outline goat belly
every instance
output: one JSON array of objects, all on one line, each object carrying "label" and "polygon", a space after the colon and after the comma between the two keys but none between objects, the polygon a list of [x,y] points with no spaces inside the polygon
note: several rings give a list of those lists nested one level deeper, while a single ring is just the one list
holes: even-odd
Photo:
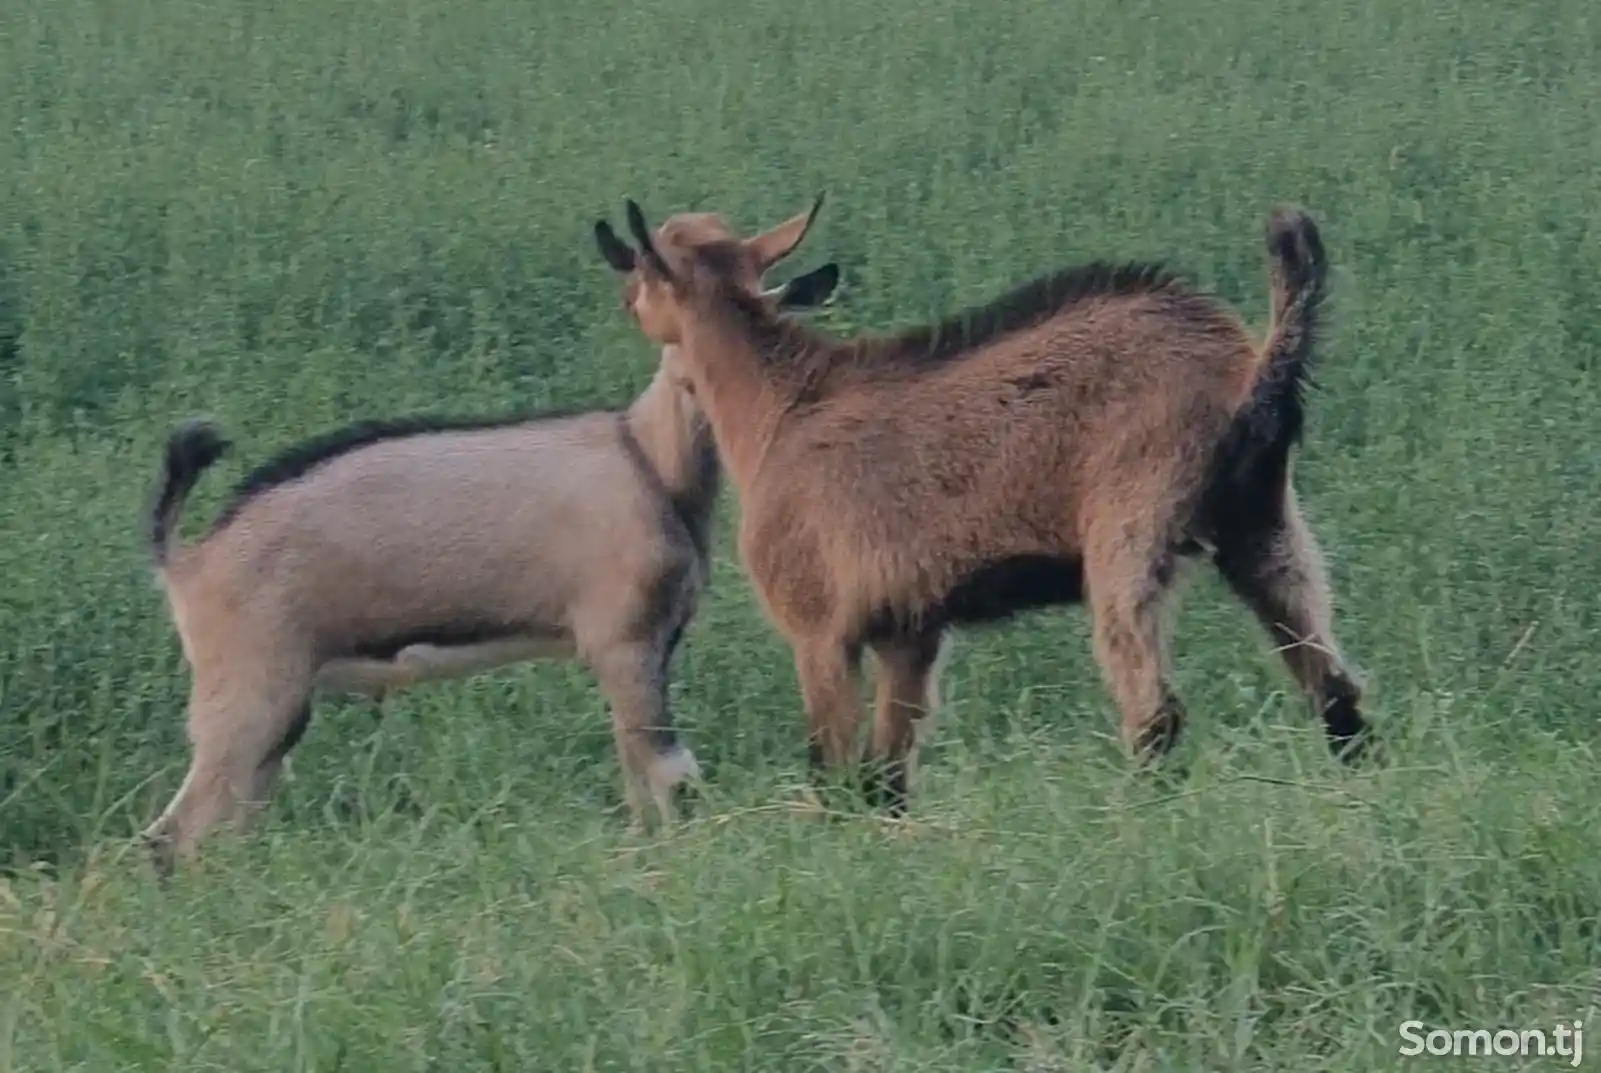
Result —
[{"label": "goat belly", "polygon": [[407,649],[431,649],[436,650],[477,647],[488,643],[508,640],[520,632],[516,627],[487,621],[460,620],[436,623],[379,635],[364,639],[354,644],[349,654],[357,658],[391,662]]},{"label": "goat belly", "polygon": [[431,641],[420,631],[410,639],[389,639],[362,647],[365,653],[338,658],[325,663],[317,675],[320,688],[337,692],[380,693],[427,681],[462,677],[518,662],[540,659],[571,659],[577,652],[570,638],[554,636],[516,635],[467,641],[462,634],[434,634]]},{"label": "goat belly", "polygon": [[1025,611],[1051,606],[1077,604],[1083,600],[1082,559],[1031,554],[1010,556],[991,561],[967,574],[948,592],[941,604],[940,617],[953,624],[979,624],[1004,620]]}]

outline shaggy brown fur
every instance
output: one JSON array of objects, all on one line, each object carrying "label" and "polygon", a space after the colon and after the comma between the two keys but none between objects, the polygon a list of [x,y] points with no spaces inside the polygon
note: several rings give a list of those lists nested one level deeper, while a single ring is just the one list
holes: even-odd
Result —
[{"label": "shaggy brown fur", "polygon": [[[926,711],[940,642],[949,626],[1002,619],[1024,609],[1087,600],[1093,617],[1095,657],[1121,710],[1123,740],[1135,753],[1166,751],[1185,717],[1169,680],[1162,613],[1180,561],[1212,550],[1223,577],[1285,647],[1284,657],[1301,686],[1318,699],[1332,744],[1349,757],[1366,734],[1356,684],[1334,645],[1325,568],[1297,504],[1290,473],[1324,283],[1325,255],[1315,223],[1295,208],[1275,209],[1266,228],[1274,320],[1259,349],[1234,313],[1155,266],[1098,264],[1056,272],[941,324],[892,335],[838,340],[774,317],[743,297],[733,272],[737,251],[722,242],[651,236],[632,201],[628,221],[641,252],[636,258],[603,220],[596,238],[612,267],[627,273],[627,305],[648,339],[679,347],[741,502],[739,552],[767,613],[792,645],[816,764],[846,762],[860,717],[855,682],[862,648],[873,650],[881,669],[870,753],[891,806],[902,809],[917,724]],[[799,242],[821,204],[773,230]]]},{"label": "shaggy brown fur", "polygon": [[[192,421],[172,434],[148,523],[151,550],[193,678],[187,723],[194,756],[182,787],[144,835],[163,874],[220,821],[247,826],[272,790],[286,756],[307,728],[315,690],[382,694],[427,680],[457,677],[523,659],[577,657],[587,662],[612,709],[614,734],[635,819],[671,815],[670,791],[699,772],[693,754],[677,740],[667,705],[668,666],[708,578],[708,540],[720,471],[710,432],[668,347],[653,382],[627,410],[468,421],[425,419],[367,423],[301,444],[248,475],[205,537],[187,546],[174,543],[178,517],[196,480],[229,446],[212,425]],[[820,304],[838,281],[831,263],[758,296],[761,269],[745,278],[748,299],[772,312]],[[700,233],[734,238],[709,217]]]}]

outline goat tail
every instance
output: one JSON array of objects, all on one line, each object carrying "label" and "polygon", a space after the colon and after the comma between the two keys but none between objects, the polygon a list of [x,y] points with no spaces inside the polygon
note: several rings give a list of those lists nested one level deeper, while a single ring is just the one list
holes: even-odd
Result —
[{"label": "goat tail", "polygon": [[1305,415],[1305,395],[1313,370],[1320,307],[1325,296],[1327,261],[1319,230],[1309,215],[1294,206],[1280,205],[1269,215],[1265,234],[1271,292],[1272,322],[1260,351],[1256,380],[1230,431],[1232,460],[1237,472],[1263,462],[1281,464],[1302,435]]},{"label": "goat tail", "polygon": [[148,533],[152,558],[158,569],[166,567],[178,519],[187,497],[204,471],[225,454],[232,445],[210,421],[188,420],[172,431],[167,441],[161,473],[149,514]]}]

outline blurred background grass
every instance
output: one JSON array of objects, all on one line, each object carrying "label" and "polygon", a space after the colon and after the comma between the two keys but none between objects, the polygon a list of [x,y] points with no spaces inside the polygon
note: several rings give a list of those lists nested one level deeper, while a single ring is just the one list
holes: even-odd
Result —
[{"label": "blurred background grass", "polygon": [[[1458,1026],[1583,1016],[1597,962],[1593,697],[1601,674],[1600,407],[1601,42],[1589,4],[1225,0],[1005,5],[675,0],[647,7],[398,0],[386,4],[47,0],[0,19],[0,856],[12,872],[0,893],[0,1069],[784,1069],[1385,1068],[1406,1015]],[[651,215],[710,208],[751,230],[798,211],[820,189],[830,200],[793,270],[836,258],[846,271],[834,329],[911,324],[1075,259],[1160,257],[1264,322],[1261,222],[1275,200],[1303,203],[1325,229],[1336,287],[1298,482],[1335,574],[1339,633],[1399,751],[1397,771],[1353,778],[1328,767],[1315,724],[1251,620],[1207,577],[1191,589],[1176,629],[1177,682],[1195,714],[1178,789],[1129,783],[1108,742],[1112,721],[1078,612],[1041,615],[960,641],[907,837],[888,837],[868,820],[816,826],[784,811],[802,769],[800,708],[786,649],[760,619],[724,535],[713,593],[676,665],[677,716],[714,782],[699,822],[667,846],[642,846],[602,811],[618,797],[604,705],[580,667],[537,666],[413,692],[379,724],[365,708],[324,703],[260,839],[227,846],[161,896],[124,849],[182,776],[185,671],[144,558],[138,523],[168,427],[193,412],[217,416],[240,446],[192,500],[192,533],[243,468],[291,441],[362,416],[624,403],[648,380],[653,357],[621,314],[588,228],[633,195]]]}]

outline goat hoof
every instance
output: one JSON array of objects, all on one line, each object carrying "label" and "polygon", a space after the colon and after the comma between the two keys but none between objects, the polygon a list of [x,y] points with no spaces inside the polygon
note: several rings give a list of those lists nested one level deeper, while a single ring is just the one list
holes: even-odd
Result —
[{"label": "goat hoof", "polygon": [[1139,765],[1143,767],[1157,762],[1173,750],[1179,740],[1186,718],[1185,710],[1176,697],[1169,695],[1156,713],[1133,733],[1133,752]]},{"label": "goat hoof", "polygon": [[686,780],[676,784],[670,792],[670,815],[677,820],[693,816],[706,801],[698,781]]},{"label": "goat hoof", "polygon": [[873,763],[868,766],[862,775],[861,790],[869,807],[886,811],[891,817],[904,817],[908,811],[909,797],[906,767],[901,763]]},{"label": "goat hoof", "polygon": [[1364,726],[1354,732],[1344,733],[1331,732],[1328,736],[1330,750],[1334,757],[1348,767],[1375,765],[1382,766],[1388,761],[1388,754],[1383,743],[1374,733],[1370,726]]},{"label": "goat hoof", "polygon": [[159,882],[164,885],[170,881],[176,870],[176,854],[172,839],[165,835],[147,832],[138,837],[138,846],[150,863]]}]

